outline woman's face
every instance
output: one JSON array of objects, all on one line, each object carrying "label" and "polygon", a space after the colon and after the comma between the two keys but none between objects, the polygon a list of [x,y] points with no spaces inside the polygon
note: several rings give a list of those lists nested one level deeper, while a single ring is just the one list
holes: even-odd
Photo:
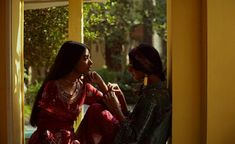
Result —
[{"label": "woman's face", "polygon": [[132,75],[133,79],[138,81],[143,79],[145,75],[142,71],[137,70],[134,68],[133,68],[132,64],[129,64],[128,69],[129,73]]},{"label": "woman's face", "polygon": [[75,71],[80,74],[85,74],[89,72],[90,70],[91,72],[91,67],[93,63],[91,59],[90,54],[88,49],[85,49],[85,51],[82,55],[79,61],[78,62],[77,67],[76,65]]}]

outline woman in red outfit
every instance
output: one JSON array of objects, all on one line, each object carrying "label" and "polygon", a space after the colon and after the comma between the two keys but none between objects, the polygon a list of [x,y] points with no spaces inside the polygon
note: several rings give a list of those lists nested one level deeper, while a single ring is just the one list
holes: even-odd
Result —
[{"label": "woman in red outfit", "polygon": [[[95,72],[91,72],[91,67],[93,63],[90,58],[90,54],[88,48],[84,45],[80,43],[72,41],[66,41],[62,46],[54,62],[37,95],[33,108],[30,120],[31,125],[38,128],[32,135],[29,141],[29,144],[77,144],[81,143],[75,138],[73,124],[80,112],[83,104],[87,104],[90,105],[94,103],[102,103],[103,96],[102,92],[107,92],[107,86],[99,75]],[[99,87],[100,91],[95,88],[89,83],[96,83]]]}]

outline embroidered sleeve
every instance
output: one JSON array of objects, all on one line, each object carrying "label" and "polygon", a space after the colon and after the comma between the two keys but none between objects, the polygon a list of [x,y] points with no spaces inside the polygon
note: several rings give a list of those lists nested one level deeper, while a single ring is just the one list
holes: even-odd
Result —
[{"label": "embroidered sleeve", "polygon": [[96,102],[100,102],[103,96],[102,92],[101,92],[93,86],[90,84],[86,84],[85,93],[86,93],[85,104],[91,105],[92,104]]}]

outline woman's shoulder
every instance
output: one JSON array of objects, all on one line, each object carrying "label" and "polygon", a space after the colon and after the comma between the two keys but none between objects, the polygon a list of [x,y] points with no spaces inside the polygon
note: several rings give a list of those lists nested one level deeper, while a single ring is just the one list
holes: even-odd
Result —
[{"label": "woman's shoulder", "polygon": [[47,81],[44,86],[44,90],[49,90],[58,88],[57,87],[57,81],[55,80],[49,80],[51,81]]},{"label": "woman's shoulder", "polygon": [[149,86],[144,89],[144,94],[155,96],[160,96],[169,95],[169,91],[166,87],[155,85],[151,85],[153,86]]},{"label": "woman's shoulder", "polygon": [[53,80],[49,81],[48,81],[43,84],[42,89],[43,89],[42,94],[42,98],[43,100],[50,99],[56,96],[54,95],[57,95],[58,91],[56,84],[57,83]]},{"label": "woman's shoulder", "polygon": [[166,101],[167,103],[170,102],[171,99],[170,96],[169,90],[166,88],[157,88],[151,87],[153,88],[148,88],[143,92],[145,96],[146,94],[147,99],[148,99],[153,103],[159,103],[159,101]]}]

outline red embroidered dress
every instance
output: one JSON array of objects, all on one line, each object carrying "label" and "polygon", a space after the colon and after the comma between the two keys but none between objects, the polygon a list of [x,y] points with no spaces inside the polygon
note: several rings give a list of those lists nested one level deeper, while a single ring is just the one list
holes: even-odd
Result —
[{"label": "red embroidered dress", "polygon": [[29,144],[42,144],[46,143],[59,144],[74,144],[78,143],[75,137],[74,133],[73,124],[77,117],[81,111],[83,103],[89,105],[94,103],[101,102],[103,94],[95,88],[90,84],[83,85],[79,82],[78,84],[76,96],[72,96],[71,98],[66,98],[63,93],[59,85],[56,81],[50,81],[45,85],[43,94],[41,99],[39,103],[40,112],[38,114],[37,126],[37,130],[33,133],[29,141]]}]

